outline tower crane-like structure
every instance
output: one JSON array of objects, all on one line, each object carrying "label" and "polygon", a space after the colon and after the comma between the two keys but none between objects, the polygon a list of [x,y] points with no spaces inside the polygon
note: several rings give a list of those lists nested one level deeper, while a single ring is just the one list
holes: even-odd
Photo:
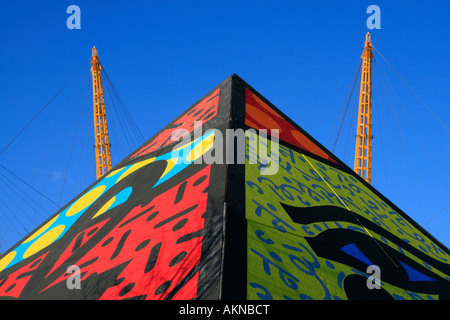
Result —
[{"label": "tower crane-like structure", "polygon": [[101,73],[102,68],[99,60],[97,48],[94,46],[92,50],[91,65],[92,65],[91,69],[93,85],[93,102],[94,116],[95,138],[95,142],[94,146],[95,150],[96,166],[96,170],[97,180],[112,168],[109,138],[105,107]]},{"label": "tower crane-like structure", "polygon": [[358,122],[356,136],[356,143],[355,154],[354,171],[366,181],[370,184],[371,182],[372,170],[372,141],[373,137],[372,132],[372,58],[373,60],[372,46],[370,33],[367,33],[364,50],[361,57],[362,59],[362,66],[360,86],[360,91],[358,117]]}]

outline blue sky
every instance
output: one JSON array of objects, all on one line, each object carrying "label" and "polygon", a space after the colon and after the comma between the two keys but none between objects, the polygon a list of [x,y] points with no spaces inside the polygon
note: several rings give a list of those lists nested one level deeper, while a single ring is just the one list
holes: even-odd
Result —
[{"label": "blue sky", "polygon": [[[373,44],[423,101],[424,105],[379,55],[375,55],[374,78],[374,118],[373,185],[450,248],[450,197],[448,159],[450,149],[449,130],[450,124],[449,45],[448,38],[450,5],[448,1],[234,1],[11,1],[0,4],[0,90],[1,96],[0,149],[4,148],[16,135],[79,69],[89,60],[94,45],[98,48],[101,62],[144,136],[149,138],[233,72],[239,75],[320,142],[332,151],[337,130],[332,130],[342,105],[348,98],[347,91],[352,82],[363,49],[365,34],[371,31]],[[88,65],[0,156],[0,164],[62,206],[95,180],[90,74]],[[55,206],[0,167],[0,205],[3,209],[0,218],[0,251],[15,243],[56,210]],[[352,167],[356,124],[349,109],[335,149],[337,156]],[[381,30],[368,30],[366,8],[373,3],[381,8]],[[68,5],[77,4],[81,10],[81,29],[69,30],[66,25]],[[29,198],[30,210],[22,203],[19,188],[39,200],[39,206]],[[124,146],[122,154],[114,155],[113,163],[135,148]],[[14,182],[18,192],[13,193],[5,182],[7,178]]]}]

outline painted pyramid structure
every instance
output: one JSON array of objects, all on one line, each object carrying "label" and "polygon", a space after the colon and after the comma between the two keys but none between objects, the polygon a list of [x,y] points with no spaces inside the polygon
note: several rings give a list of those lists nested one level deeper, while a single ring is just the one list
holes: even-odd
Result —
[{"label": "painted pyramid structure", "polygon": [[349,168],[239,77],[233,74],[226,79],[44,223],[0,257],[0,297],[8,299],[205,299],[209,300],[310,299],[450,299],[450,251],[387,199],[360,178]]}]

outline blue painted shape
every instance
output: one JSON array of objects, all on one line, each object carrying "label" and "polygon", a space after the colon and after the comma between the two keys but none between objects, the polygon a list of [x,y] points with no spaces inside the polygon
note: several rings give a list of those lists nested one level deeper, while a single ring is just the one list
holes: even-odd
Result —
[{"label": "blue painted shape", "polygon": [[115,196],[116,198],[116,200],[114,202],[108,209],[109,210],[121,204],[126,202],[131,194],[133,189],[131,188],[133,187],[127,187],[127,188],[121,191]]},{"label": "blue painted shape", "polygon": [[400,262],[406,271],[411,282],[412,281],[436,281],[436,280],[429,277],[411,267],[404,263],[400,261]]},{"label": "blue painted shape", "polygon": [[262,241],[267,244],[274,244],[274,241],[269,238],[265,239],[262,237],[264,234],[265,233],[261,230],[256,230],[255,233],[256,236]]},{"label": "blue painted shape", "polygon": [[[186,144],[185,146],[178,150],[172,150],[172,151],[162,155],[160,155],[155,158],[155,162],[161,160],[165,160],[167,161],[176,159],[176,165],[172,168],[157,181],[153,187],[155,187],[164,182],[183,170],[188,166],[193,163],[194,163],[195,159],[188,158],[189,153],[198,145],[204,142],[204,140],[208,139],[215,134],[215,129],[205,133],[203,136],[198,138],[191,143]],[[200,155],[203,156],[203,151]]]},{"label": "blue painted shape", "polygon": [[343,282],[345,278],[345,273],[341,271],[338,275],[337,279],[337,283],[340,289],[341,288],[342,290],[343,286]]},{"label": "blue painted shape", "polygon": [[374,265],[359,249],[354,243],[351,243],[341,248],[342,251],[365,263],[368,265]]},{"label": "blue painted shape", "polygon": [[251,287],[256,289],[257,288],[261,289],[265,293],[256,293],[257,296],[262,300],[273,300],[272,294],[264,287],[262,285],[255,283],[250,283],[250,285]]}]

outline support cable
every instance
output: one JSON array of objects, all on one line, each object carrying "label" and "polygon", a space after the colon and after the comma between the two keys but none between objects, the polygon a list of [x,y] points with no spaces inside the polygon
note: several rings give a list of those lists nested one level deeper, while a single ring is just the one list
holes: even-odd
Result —
[{"label": "support cable", "polygon": [[[362,63],[362,59],[360,59],[357,69],[353,77],[354,80],[353,85],[350,85],[345,96],[346,97],[347,97],[350,90],[351,90],[351,95],[350,93],[349,101],[350,101],[356,82],[359,77],[359,73]],[[345,102],[345,97],[342,103],[337,117],[336,118],[329,136],[327,141],[327,145],[329,144],[329,140],[330,140],[340,114],[342,113],[342,110],[344,106]],[[339,130],[338,135],[338,136],[334,145],[333,150],[333,152],[335,147],[339,136]],[[345,118],[345,114],[344,113],[344,118],[342,119],[341,128],[343,123]],[[346,108],[345,113],[348,112]],[[347,104],[347,109],[348,107],[348,102]]]},{"label": "support cable", "polygon": [[450,130],[443,122],[432,110],[420,97],[412,88],[397,71],[384,57],[375,47],[373,47],[384,61],[386,62],[399,77],[407,86],[422,103],[436,118],[444,127],[446,130],[450,132]]},{"label": "support cable", "polygon": [[398,266],[385,250],[383,248],[380,244],[374,237],[371,233],[362,223],[358,218],[345,203],[338,194],[319,172],[312,164],[302,152],[300,153],[303,157],[319,176],[320,177],[322,181],[324,181],[329,188],[336,196],[339,200],[345,207],[350,213],[356,221],[365,231],[373,240],[381,250],[390,260],[394,265],[394,266],[398,268]]},{"label": "support cable", "polygon": [[[395,108],[391,107],[392,111],[393,119],[398,131],[399,131],[400,135],[399,137],[405,139],[405,143],[402,139],[399,139],[400,144],[404,150],[404,151],[408,156],[405,162],[406,162],[407,168],[412,179],[413,185],[423,214],[425,213],[421,199],[419,191],[418,191],[416,182],[414,178],[415,177],[417,177],[417,175],[413,174],[408,159],[413,159],[411,155],[408,147],[406,143],[406,140],[398,120],[395,111],[394,113]],[[390,102],[390,97],[387,93],[387,88],[382,76],[381,77],[381,81],[386,94]],[[411,164],[414,168],[414,172],[418,172],[414,165],[414,163]],[[379,64],[377,64],[376,63],[377,69]],[[387,105],[391,106],[391,103]],[[378,69],[380,73],[381,74],[380,70]]]},{"label": "support cable", "polygon": [[449,207],[450,203],[446,203],[448,204],[442,209],[436,213],[425,222],[424,225],[426,225],[439,215],[443,212]]},{"label": "support cable", "polygon": [[[119,156],[117,157],[120,159],[123,157],[125,152],[123,151],[122,142],[120,138],[119,133],[117,130],[116,120],[114,115],[119,114],[118,108],[116,104],[117,103],[112,94],[112,89],[110,88],[110,84],[107,77],[104,76],[104,89],[107,93],[107,97],[109,97],[109,104],[105,103],[105,106],[109,121],[109,126],[111,130],[112,135],[114,135],[116,148],[115,149]],[[121,120],[119,117],[119,122]]]},{"label": "support cable", "polygon": [[8,144],[0,151],[0,155],[21,135],[26,129],[51,103],[67,86],[78,74],[90,61],[89,59],[75,74],[69,81],[64,84],[62,88],[60,88],[57,92],[43,108],[24,126]]},{"label": "support cable", "polygon": [[[397,199],[400,199],[398,192],[399,188],[397,186],[397,180],[395,175],[395,171],[393,169],[392,158],[393,158],[388,147],[384,145],[385,138],[387,142],[388,134],[385,125],[385,120],[383,114],[383,108],[380,107],[387,103],[383,103],[380,97],[378,88],[375,88],[375,86],[379,85],[374,82],[373,81],[372,86],[375,100],[378,101],[378,108],[374,108],[374,116],[376,116],[379,121],[377,122],[380,124],[379,129],[380,137],[381,157],[383,161],[383,165],[385,181],[386,185],[387,193],[389,196],[391,194],[390,185],[388,177],[388,171],[386,163],[386,159],[385,154],[388,153],[389,162],[391,166],[393,179],[392,180],[395,185],[393,189],[396,191]],[[374,65],[378,62],[373,58]]]},{"label": "support cable", "polygon": [[[28,231],[20,219],[21,215],[17,214],[21,211],[27,216],[26,219],[33,222],[33,218],[29,216],[26,210],[21,208],[23,203],[32,208],[32,206],[29,201],[37,205],[36,199],[35,201],[31,196],[26,193],[3,174],[0,172],[0,176],[4,178],[8,183],[8,191],[10,191],[16,196],[8,196],[8,201],[14,204],[15,209],[16,207],[16,212],[14,215],[14,219],[18,219],[27,231]],[[48,211],[40,205],[38,206],[44,211]],[[20,204],[15,199],[16,197],[20,199]],[[44,218],[40,213],[39,215]],[[5,195],[8,192],[4,192]]]},{"label": "support cable", "polygon": [[145,140],[144,136],[140,130],[131,114],[128,109],[126,105],[115,87],[108,74],[104,67],[102,66],[103,68],[102,73],[106,76],[107,80],[111,87],[114,93],[118,99],[120,105],[124,111],[125,116],[128,118],[128,121],[131,125],[131,129],[135,131],[135,136],[139,139],[140,139],[139,143],[144,142],[145,142]]},{"label": "support cable", "polygon": [[60,192],[58,203],[61,201],[65,184],[66,182],[70,164],[71,162],[74,148],[76,139],[77,139],[78,131],[80,123],[82,113],[85,100],[87,95],[88,88],[86,85],[86,90],[82,101],[79,114],[77,123],[73,140],[68,159],[64,177],[62,186]]},{"label": "support cable", "polygon": [[422,140],[415,130],[415,127],[412,122],[406,111],[404,106],[399,97],[397,93],[394,89],[381,64],[380,63],[380,68],[382,71],[397,99],[405,115],[405,116],[409,123],[417,139],[421,145],[422,149],[429,161],[433,169],[435,174],[440,181],[445,191],[446,189],[447,196],[449,196],[450,198],[450,194],[447,191],[446,185],[439,174],[437,169],[436,169],[435,165],[426,149],[424,144]]},{"label": "support cable", "polygon": [[[10,212],[12,216],[13,215],[12,211],[9,207],[7,202],[0,198],[0,202],[1,206],[0,206],[2,214],[3,217],[6,217],[9,223],[6,228],[6,231],[2,234],[2,238],[0,239],[0,243],[5,243],[4,239],[9,232],[14,231],[16,232],[19,237],[23,236],[16,226],[10,218],[8,214],[5,212]],[[26,230],[24,225],[21,226]],[[8,242],[8,247],[10,246]]]},{"label": "support cable", "polygon": [[58,204],[44,194],[42,192],[35,188],[24,180],[2,165],[0,163],[0,167],[2,168],[19,180],[25,184],[36,192],[43,197],[55,205],[59,209],[61,208]]},{"label": "support cable", "polygon": [[[7,202],[0,198],[0,201],[4,204],[0,207],[3,214],[2,217],[6,217],[9,223],[2,224],[2,228],[3,228],[1,237],[0,242],[5,243],[4,239],[13,228],[19,236],[22,237],[22,232],[17,229],[15,221],[24,229],[26,233],[30,233],[26,225],[21,218],[23,214],[19,214],[19,211],[23,212],[27,221],[33,222],[33,218],[28,215],[26,210],[22,208],[23,202],[31,208],[34,206],[30,202],[35,204],[40,207],[42,211],[47,212],[47,210],[38,204],[38,202],[25,192],[22,189],[0,172],[1,178],[9,184],[7,190],[3,190],[2,194],[5,194],[8,198]],[[9,205],[12,205],[16,212],[14,213],[12,209]],[[16,200],[16,197],[20,199],[19,204]],[[8,212],[13,216],[10,219]],[[13,193],[8,195],[9,191]],[[1,185],[0,184],[0,189],[3,189]],[[41,213],[38,214],[43,217]],[[13,174],[6,169],[9,173]]]},{"label": "support cable", "polygon": [[[354,103],[355,103],[354,107],[352,108],[352,112],[350,124],[348,127],[347,139],[346,140],[344,150],[343,159],[346,159],[347,155],[349,142],[351,140],[352,134],[354,138],[354,132],[355,128],[351,125],[357,122],[357,114],[359,102],[358,99],[355,99]],[[352,133],[353,130],[353,135]]]},{"label": "support cable", "polygon": [[[347,103],[344,115],[339,129],[338,134],[335,141],[332,151],[334,153],[335,148],[339,138],[342,127],[343,124],[346,116],[347,112],[353,93],[357,80],[360,77],[356,76],[354,81],[350,95],[349,99]],[[360,62],[360,67],[361,67],[362,62]],[[357,70],[359,71],[360,68]]]}]

